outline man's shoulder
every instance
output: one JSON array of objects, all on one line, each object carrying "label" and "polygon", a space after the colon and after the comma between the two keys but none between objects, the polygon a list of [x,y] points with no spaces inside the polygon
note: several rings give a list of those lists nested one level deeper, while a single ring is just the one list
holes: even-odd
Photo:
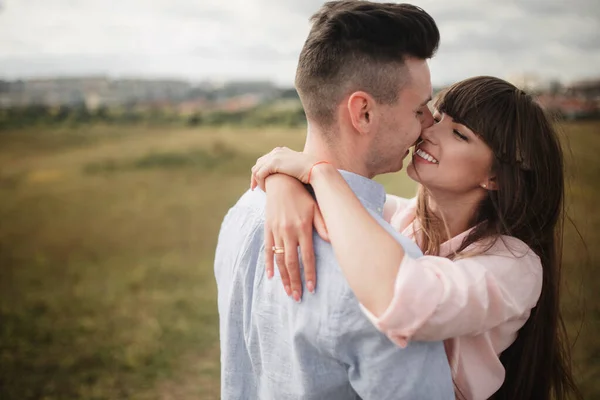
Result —
[{"label": "man's shoulder", "polygon": [[251,220],[257,223],[264,221],[264,217],[266,197],[265,193],[258,189],[254,190],[249,190],[242,194],[235,204],[230,208],[225,216],[222,227],[226,226],[230,223],[240,224],[245,221],[249,221]]},{"label": "man's shoulder", "polygon": [[247,208],[258,210],[264,210],[266,202],[266,194],[258,188],[254,190],[248,190],[240,196],[238,200],[232,207],[232,209]]},{"label": "man's shoulder", "polygon": [[249,190],[243,194],[233,206],[229,209],[222,222],[219,234],[217,248],[217,253],[223,250],[229,251],[231,247],[239,250],[243,247],[251,246],[256,240],[263,241],[258,238],[262,235],[264,224],[264,216],[265,194],[257,189],[254,192]]}]

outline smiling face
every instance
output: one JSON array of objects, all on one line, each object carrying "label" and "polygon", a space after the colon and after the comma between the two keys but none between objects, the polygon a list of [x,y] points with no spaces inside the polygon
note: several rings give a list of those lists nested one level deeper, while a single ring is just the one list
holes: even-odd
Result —
[{"label": "smiling face", "polygon": [[423,130],[420,141],[415,148],[412,160],[407,169],[408,175],[431,191],[460,194],[482,189],[482,184],[493,190],[494,181],[491,172],[493,157],[492,151],[480,136],[464,125],[455,122],[451,116],[436,111],[433,116],[435,123],[431,126]]}]

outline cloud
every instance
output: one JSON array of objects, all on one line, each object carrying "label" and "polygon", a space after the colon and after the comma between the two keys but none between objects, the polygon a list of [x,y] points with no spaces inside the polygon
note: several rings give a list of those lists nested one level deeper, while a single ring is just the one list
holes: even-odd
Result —
[{"label": "cloud", "polygon": [[[235,78],[274,79],[283,84],[292,84],[298,55],[309,29],[308,19],[324,2],[317,0],[206,0],[200,1],[178,0],[123,0],[108,3],[95,0],[0,0],[0,77],[101,74],[181,77],[186,79]],[[491,0],[424,0],[413,2],[429,12],[437,20],[442,39],[439,52],[431,63],[434,84],[446,83],[477,74],[505,75],[521,72],[534,72],[543,76],[572,80],[597,74],[600,66],[600,2],[593,0],[552,1],[532,0],[498,2]]]}]

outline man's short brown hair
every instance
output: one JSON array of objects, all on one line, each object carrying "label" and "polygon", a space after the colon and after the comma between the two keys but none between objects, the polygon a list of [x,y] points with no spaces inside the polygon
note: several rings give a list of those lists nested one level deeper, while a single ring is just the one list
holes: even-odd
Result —
[{"label": "man's short brown hair", "polygon": [[366,1],[332,1],[323,5],[319,11],[311,17],[312,27],[300,55],[295,84],[303,104],[308,119],[324,126],[332,125],[335,118],[335,109],[344,96],[355,91],[362,90],[374,97],[376,101],[386,104],[397,102],[398,92],[403,82],[402,68],[406,57],[425,59],[431,58],[437,49],[439,42],[439,31],[432,17],[420,8],[409,4],[377,3]]}]

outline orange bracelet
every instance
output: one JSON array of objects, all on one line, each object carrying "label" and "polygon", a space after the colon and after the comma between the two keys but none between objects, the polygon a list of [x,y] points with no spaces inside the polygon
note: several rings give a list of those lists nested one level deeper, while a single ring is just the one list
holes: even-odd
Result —
[{"label": "orange bracelet", "polygon": [[322,160],[324,161],[319,161],[313,164],[310,169],[308,175],[307,179],[307,183],[310,184],[310,180],[312,172],[314,167],[320,164],[331,164],[330,162],[326,161]]}]

